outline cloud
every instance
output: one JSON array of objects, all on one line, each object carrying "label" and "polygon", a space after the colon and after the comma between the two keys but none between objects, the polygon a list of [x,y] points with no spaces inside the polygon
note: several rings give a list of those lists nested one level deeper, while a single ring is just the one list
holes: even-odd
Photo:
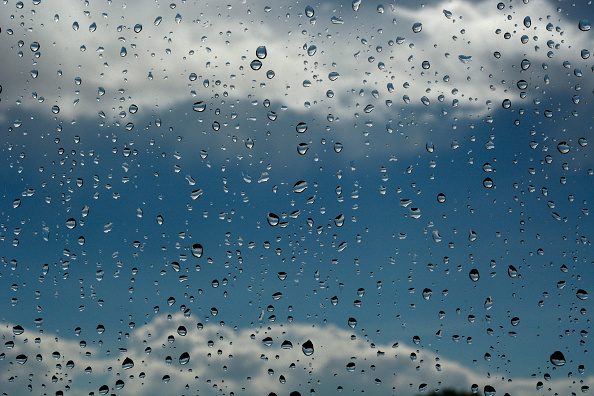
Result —
[{"label": "cloud", "polygon": [[[380,13],[375,5],[364,3],[356,13],[349,7],[332,7],[328,2],[316,8],[314,18],[308,18],[303,10],[288,3],[276,3],[269,13],[264,10],[264,3],[204,6],[200,3],[182,3],[173,8],[155,3],[132,1],[125,4],[106,2],[84,4],[74,0],[61,2],[61,13],[45,2],[1,14],[0,22],[13,32],[0,44],[6,56],[2,74],[4,97],[10,109],[20,106],[51,117],[55,104],[61,110],[56,116],[65,119],[95,117],[102,111],[108,121],[126,123],[130,117],[130,105],[137,105],[141,115],[157,114],[181,105],[191,114],[193,102],[205,101],[209,111],[225,102],[270,100],[275,104],[299,113],[311,112],[324,117],[330,112],[340,117],[393,117],[403,110],[424,109],[424,96],[435,107],[454,114],[482,117],[501,105],[502,100],[518,94],[517,80],[523,78],[535,85],[547,74],[565,80],[567,71],[560,64],[566,60],[574,70],[580,62],[580,50],[587,47],[588,37],[575,26],[562,23],[557,29],[554,4],[547,2],[532,2],[499,10],[490,2],[457,1],[429,4],[423,8],[389,5]],[[268,48],[260,71],[249,68],[259,46]],[[530,70],[522,71],[520,65],[523,59],[531,60]],[[413,34],[412,25],[422,22],[422,31]],[[530,28],[523,26],[524,16],[531,16]],[[548,72],[541,69],[542,61],[550,64]],[[272,80],[266,77],[268,69],[275,71]],[[328,89],[334,92],[334,98],[327,98]],[[343,23],[330,23],[337,16]],[[500,60],[493,57],[496,51],[501,54]],[[411,104],[403,103],[406,95]],[[527,44],[521,44],[523,34]]]},{"label": "cloud", "polygon": [[[374,344],[360,336],[357,331],[347,331],[334,325],[318,326],[294,323],[257,328],[235,329],[208,322],[204,325],[179,313],[172,316],[161,314],[146,324],[133,330],[122,342],[117,351],[101,345],[82,348],[78,342],[51,334],[38,335],[28,328],[23,335],[11,335],[11,326],[2,329],[4,342],[14,341],[14,347],[6,350],[1,361],[5,391],[21,394],[30,383],[33,392],[64,390],[67,386],[72,392],[97,391],[104,385],[116,393],[118,384],[124,394],[134,395],[199,393],[206,394],[235,393],[256,394],[300,392],[307,395],[313,389],[318,394],[333,394],[340,388],[348,393],[359,392],[389,393],[395,390],[400,394],[417,394],[424,389],[429,393],[436,389],[453,388],[468,392],[474,384],[482,390],[486,386],[493,386],[499,394],[533,395],[539,381],[535,378],[520,378],[509,380],[493,376],[489,378],[452,360],[439,357],[435,352],[396,341],[392,344]],[[593,379],[589,376],[582,381],[554,378],[546,383],[546,389],[562,393],[589,383]],[[27,355],[27,362],[21,365],[15,361],[19,355]],[[34,360],[36,355],[43,356],[43,361]],[[93,372],[84,373],[89,366]],[[30,337],[39,338],[35,343]]]}]

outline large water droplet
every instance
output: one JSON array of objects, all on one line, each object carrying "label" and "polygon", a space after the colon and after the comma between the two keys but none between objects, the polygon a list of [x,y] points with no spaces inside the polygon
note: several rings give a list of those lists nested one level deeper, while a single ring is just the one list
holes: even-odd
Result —
[{"label": "large water droplet", "polygon": [[195,245],[194,243],[191,249],[191,253],[194,257],[199,258],[202,256],[203,252],[203,247],[201,244],[197,243]]},{"label": "large water droplet", "polygon": [[418,22],[413,24],[412,29],[414,33],[418,33],[422,31],[422,24]]},{"label": "large water droplet", "polygon": [[308,18],[312,18],[314,15],[314,10],[311,6],[307,5],[305,9],[305,14]]},{"label": "large water droplet", "polygon": [[206,108],[206,105],[204,101],[198,101],[193,104],[193,110],[197,112],[204,112]]},{"label": "large water droplet", "polygon": [[469,275],[470,279],[474,282],[476,282],[480,279],[479,272],[477,269],[472,269],[471,271],[470,269]]},{"label": "large water droplet", "polygon": [[311,340],[306,340],[302,345],[302,349],[303,353],[307,356],[311,356],[314,352],[314,346]]},{"label": "large water droplet", "polygon": [[122,364],[122,368],[125,370],[130,369],[134,367],[134,363],[132,359],[128,357],[126,357],[123,362]]},{"label": "large water droplet", "polygon": [[256,50],[256,57],[259,59],[265,59],[267,55],[267,50],[265,46],[258,46]]},{"label": "large water droplet", "polygon": [[306,143],[299,143],[297,147],[297,150],[300,155],[305,155],[309,148],[308,144]]},{"label": "large water droplet", "polygon": [[564,356],[562,352],[558,351],[556,351],[550,355],[550,360],[553,365],[557,366],[561,366],[565,365],[566,361]]},{"label": "large water droplet", "polygon": [[301,180],[294,184],[293,191],[296,193],[301,193],[307,189],[308,185],[306,181]]},{"label": "large water droplet", "polygon": [[279,223],[280,221],[279,216],[273,213],[268,213],[267,218],[269,225],[273,226],[277,226]]},{"label": "large water droplet", "polygon": [[190,360],[190,356],[188,352],[185,352],[181,354],[179,358],[179,362],[182,366],[183,365],[187,364]]},{"label": "large water droplet", "polygon": [[259,70],[262,66],[262,62],[260,60],[256,59],[250,63],[250,65],[251,69],[255,71]]},{"label": "large water droplet", "polygon": [[578,24],[579,29],[582,31],[588,31],[592,28],[591,27],[590,21],[586,20],[580,20]]},{"label": "large water droplet", "polygon": [[307,131],[307,124],[304,122],[299,122],[296,127],[296,131],[299,133],[303,133]]}]

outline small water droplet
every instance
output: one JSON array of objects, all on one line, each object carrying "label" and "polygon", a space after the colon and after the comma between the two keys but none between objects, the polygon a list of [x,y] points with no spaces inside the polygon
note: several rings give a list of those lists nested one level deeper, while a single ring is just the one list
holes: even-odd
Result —
[{"label": "small water droplet", "polygon": [[136,24],[133,29],[134,29],[135,34],[136,33],[140,33],[142,30],[142,25],[140,24]]},{"label": "small water droplet", "polygon": [[414,33],[418,33],[422,31],[422,24],[418,22],[413,24],[412,29]]},{"label": "small water droplet", "polygon": [[343,147],[342,143],[338,142],[336,142],[334,146],[334,150],[336,153],[340,153],[342,151]]},{"label": "small water droplet", "polygon": [[440,203],[444,203],[446,200],[446,195],[442,193],[439,193],[437,196],[437,201]]}]

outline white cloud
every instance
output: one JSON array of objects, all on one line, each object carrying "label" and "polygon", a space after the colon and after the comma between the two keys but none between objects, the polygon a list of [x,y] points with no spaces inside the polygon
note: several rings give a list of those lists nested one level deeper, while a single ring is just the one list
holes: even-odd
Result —
[{"label": "white cloud", "polygon": [[[107,356],[105,346],[80,347],[77,341],[58,339],[55,334],[39,336],[41,343],[34,343],[32,338],[37,336],[33,330],[25,329],[24,335],[14,336],[10,333],[11,326],[2,329],[4,342],[14,339],[14,348],[5,350],[5,356],[1,363],[5,390],[21,394],[30,382],[34,393],[40,391],[41,382],[46,385],[45,391],[63,390],[67,384],[73,392],[96,391],[105,384],[114,390],[117,381],[124,381],[123,393],[132,395],[165,394],[182,394],[187,384],[190,393],[211,394],[227,393],[264,394],[271,392],[286,394],[295,390],[307,395],[312,388],[319,394],[333,394],[341,386],[346,393],[361,392],[390,393],[394,387],[399,394],[418,394],[420,385],[425,384],[429,393],[438,388],[454,388],[468,392],[475,383],[482,390],[485,385],[493,385],[499,394],[532,395],[536,391],[537,378],[514,378],[510,381],[496,376],[488,378],[452,360],[438,357],[434,352],[401,343],[397,346],[386,344],[373,345],[358,335],[356,339],[351,338],[357,331],[350,332],[331,325],[321,327],[302,324],[275,325],[258,329],[233,329],[208,322],[198,330],[196,319],[188,318],[179,313],[171,317],[160,315],[147,324],[132,331],[120,346],[124,352],[111,351]],[[571,390],[576,391],[583,385],[579,379],[565,379],[553,378],[544,388],[562,394]],[[308,357],[302,350],[302,345],[310,340],[315,350]],[[28,355],[27,363],[21,365],[15,362],[16,355]],[[135,363],[132,368],[124,369],[121,364],[129,358]],[[181,365],[180,358],[185,353],[189,354],[189,362]],[[280,347],[286,339],[292,343],[291,350]],[[34,361],[35,354],[43,355],[43,362]],[[66,368],[67,360],[73,360],[75,368]],[[580,378],[585,385],[592,381],[592,377]],[[56,359],[50,357],[55,350],[62,354]],[[177,331],[183,325],[187,331],[183,336]],[[89,366],[93,369],[92,373],[84,374],[84,369]],[[346,370],[349,363],[355,363],[353,371]],[[272,341],[268,347],[263,341],[268,336]],[[55,383],[50,383],[53,375],[58,379]],[[91,352],[91,357],[83,356],[84,352]],[[285,377],[285,383],[281,383],[281,376]],[[55,368],[58,363],[62,365],[61,369]],[[168,376],[169,382],[162,382]]]},{"label": "white cloud", "polygon": [[[0,17],[1,24],[15,33],[0,44],[6,60],[3,68],[4,96],[13,110],[18,99],[21,106],[51,116],[51,106],[60,106],[59,118],[94,117],[102,110],[109,120],[129,121],[118,114],[127,113],[130,103],[138,105],[142,114],[158,114],[176,106],[185,106],[191,114],[192,102],[202,100],[217,107],[222,99],[228,102],[270,99],[274,103],[298,112],[305,111],[304,103],[308,101],[320,116],[332,112],[341,117],[351,117],[355,112],[366,118],[381,115],[395,118],[399,108],[424,108],[420,100],[425,95],[434,107],[455,113],[482,117],[488,113],[487,100],[497,109],[505,98],[517,96],[517,79],[543,79],[544,70],[536,71],[544,60],[550,64],[549,74],[565,82],[567,71],[560,66],[565,59],[574,65],[580,62],[579,51],[588,46],[587,36],[575,26],[559,23],[553,3],[531,2],[500,11],[490,2],[453,1],[424,7],[386,6],[381,14],[370,4],[364,3],[356,13],[349,7],[339,7],[335,14],[328,3],[317,7],[314,25],[300,7],[276,3],[270,13],[263,12],[265,3],[204,6],[200,3],[182,3],[174,9],[158,3],[128,2],[125,7],[119,3],[91,2],[87,7],[77,0],[60,2],[60,9],[44,2],[32,8],[7,12],[8,4]],[[249,66],[259,45],[267,46],[268,54],[260,71],[252,71]],[[520,61],[526,57],[532,61],[531,69],[520,75]],[[40,42],[39,57],[34,59],[30,44]],[[423,30],[417,34],[411,32],[414,22],[422,22]],[[524,31],[523,16],[531,16],[532,26]],[[330,24],[330,18],[337,15],[343,18],[344,24]],[[317,46],[316,55],[308,56],[304,47]],[[547,23],[560,24],[560,31],[545,29]],[[369,103],[375,106],[372,114],[365,114],[364,109]],[[265,77],[267,70],[275,70],[275,77],[270,80]],[[530,37],[527,45],[519,42],[523,33]],[[462,63],[458,56],[472,56],[471,62]],[[328,88],[336,92],[333,99],[325,98]],[[329,81],[331,71],[341,75],[336,81]],[[548,49],[546,40],[550,40],[560,48]],[[408,95],[412,104],[404,106],[403,95]],[[134,33],[134,25],[142,23],[142,31]],[[389,41],[398,42],[398,37],[404,38],[404,43],[389,45]],[[198,80],[189,81],[190,73],[197,73]],[[461,103],[454,110],[451,105],[455,98]],[[424,71],[421,63],[426,60],[431,66]],[[387,83],[393,83],[394,92],[388,93]],[[498,60],[492,55],[496,50],[503,54]],[[378,90],[379,99],[371,97],[372,90]],[[385,100],[393,100],[393,108],[385,106]],[[99,96],[98,87],[105,88],[105,96]],[[155,27],[154,20],[162,16],[162,22]],[[30,75],[34,68],[39,74],[36,79]],[[98,28],[93,32],[88,31],[94,22]],[[75,77],[83,78],[80,86],[75,83]],[[126,48],[127,56],[120,56],[121,48]],[[202,83],[208,79],[211,85],[206,89]],[[444,8],[451,12],[451,20],[444,13]],[[305,80],[310,81],[311,87],[303,87]],[[543,81],[532,81],[533,85],[543,85]],[[382,71],[377,67],[381,61],[385,66]],[[443,104],[437,101],[443,93]],[[554,52],[550,60],[547,51]],[[176,23],[178,13],[182,21]]]}]

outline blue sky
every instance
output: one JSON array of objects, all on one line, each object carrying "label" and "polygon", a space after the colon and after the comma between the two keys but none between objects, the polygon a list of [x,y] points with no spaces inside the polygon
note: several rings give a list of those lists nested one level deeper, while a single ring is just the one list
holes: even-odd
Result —
[{"label": "blue sky", "polygon": [[[8,394],[21,394],[30,384],[34,394],[66,389],[97,394],[105,384],[111,392],[125,394],[197,393],[334,392],[338,390],[405,394],[451,387],[520,394],[581,392],[591,381],[587,339],[591,301],[579,293],[593,282],[589,209],[592,187],[591,130],[592,58],[587,56],[592,32],[578,30],[578,22],[593,11],[587,5],[511,2],[499,11],[493,2],[405,3],[379,5],[365,2],[355,12],[350,3],[312,4],[314,17],[305,15],[306,4],[237,2],[232,4],[162,3],[84,3],[72,1],[57,11],[47,4],[5,4],[0,20],[7,65],[1,72],[0,120],[4,138],[0,176],[2,325],[5,348],[0,364]],[[249,68],[261,45],[268,49],[260,71]],[[559,350],[567,364],[555,367],[549,357]],[[300,345],[312,339],[315,353],[306,357]],[[203,245],[202,257],[191,256],[193,244]],[[280,217],[280,225],[268,225],[269,212]],[[178,357],[189,350],[190,362],[181,366]],[[133,369],[121,368],[126,356],[135,361]],[[303,193],[293,191],[299,181],[308,183]],[[192,110],[198,101],[206,104],[203,113]],[[297,152],[300,142],[309,145],[304,156]],[[413,34],[412,25],[420,21],[423,31]],[[356,357],[355,373],[344,367]],[[292,341],[293,349],[281,349],[283,340]],[[185,337],[176,332],[182,324],[189,330]],[[12,331],[17,324],[26,330],[19,336]],[[73,359],[73,369],[56,368]],[[29,357],[24,365],[17,362],[19,354]],[[270,335],[272,347],[260,342]]]}]

